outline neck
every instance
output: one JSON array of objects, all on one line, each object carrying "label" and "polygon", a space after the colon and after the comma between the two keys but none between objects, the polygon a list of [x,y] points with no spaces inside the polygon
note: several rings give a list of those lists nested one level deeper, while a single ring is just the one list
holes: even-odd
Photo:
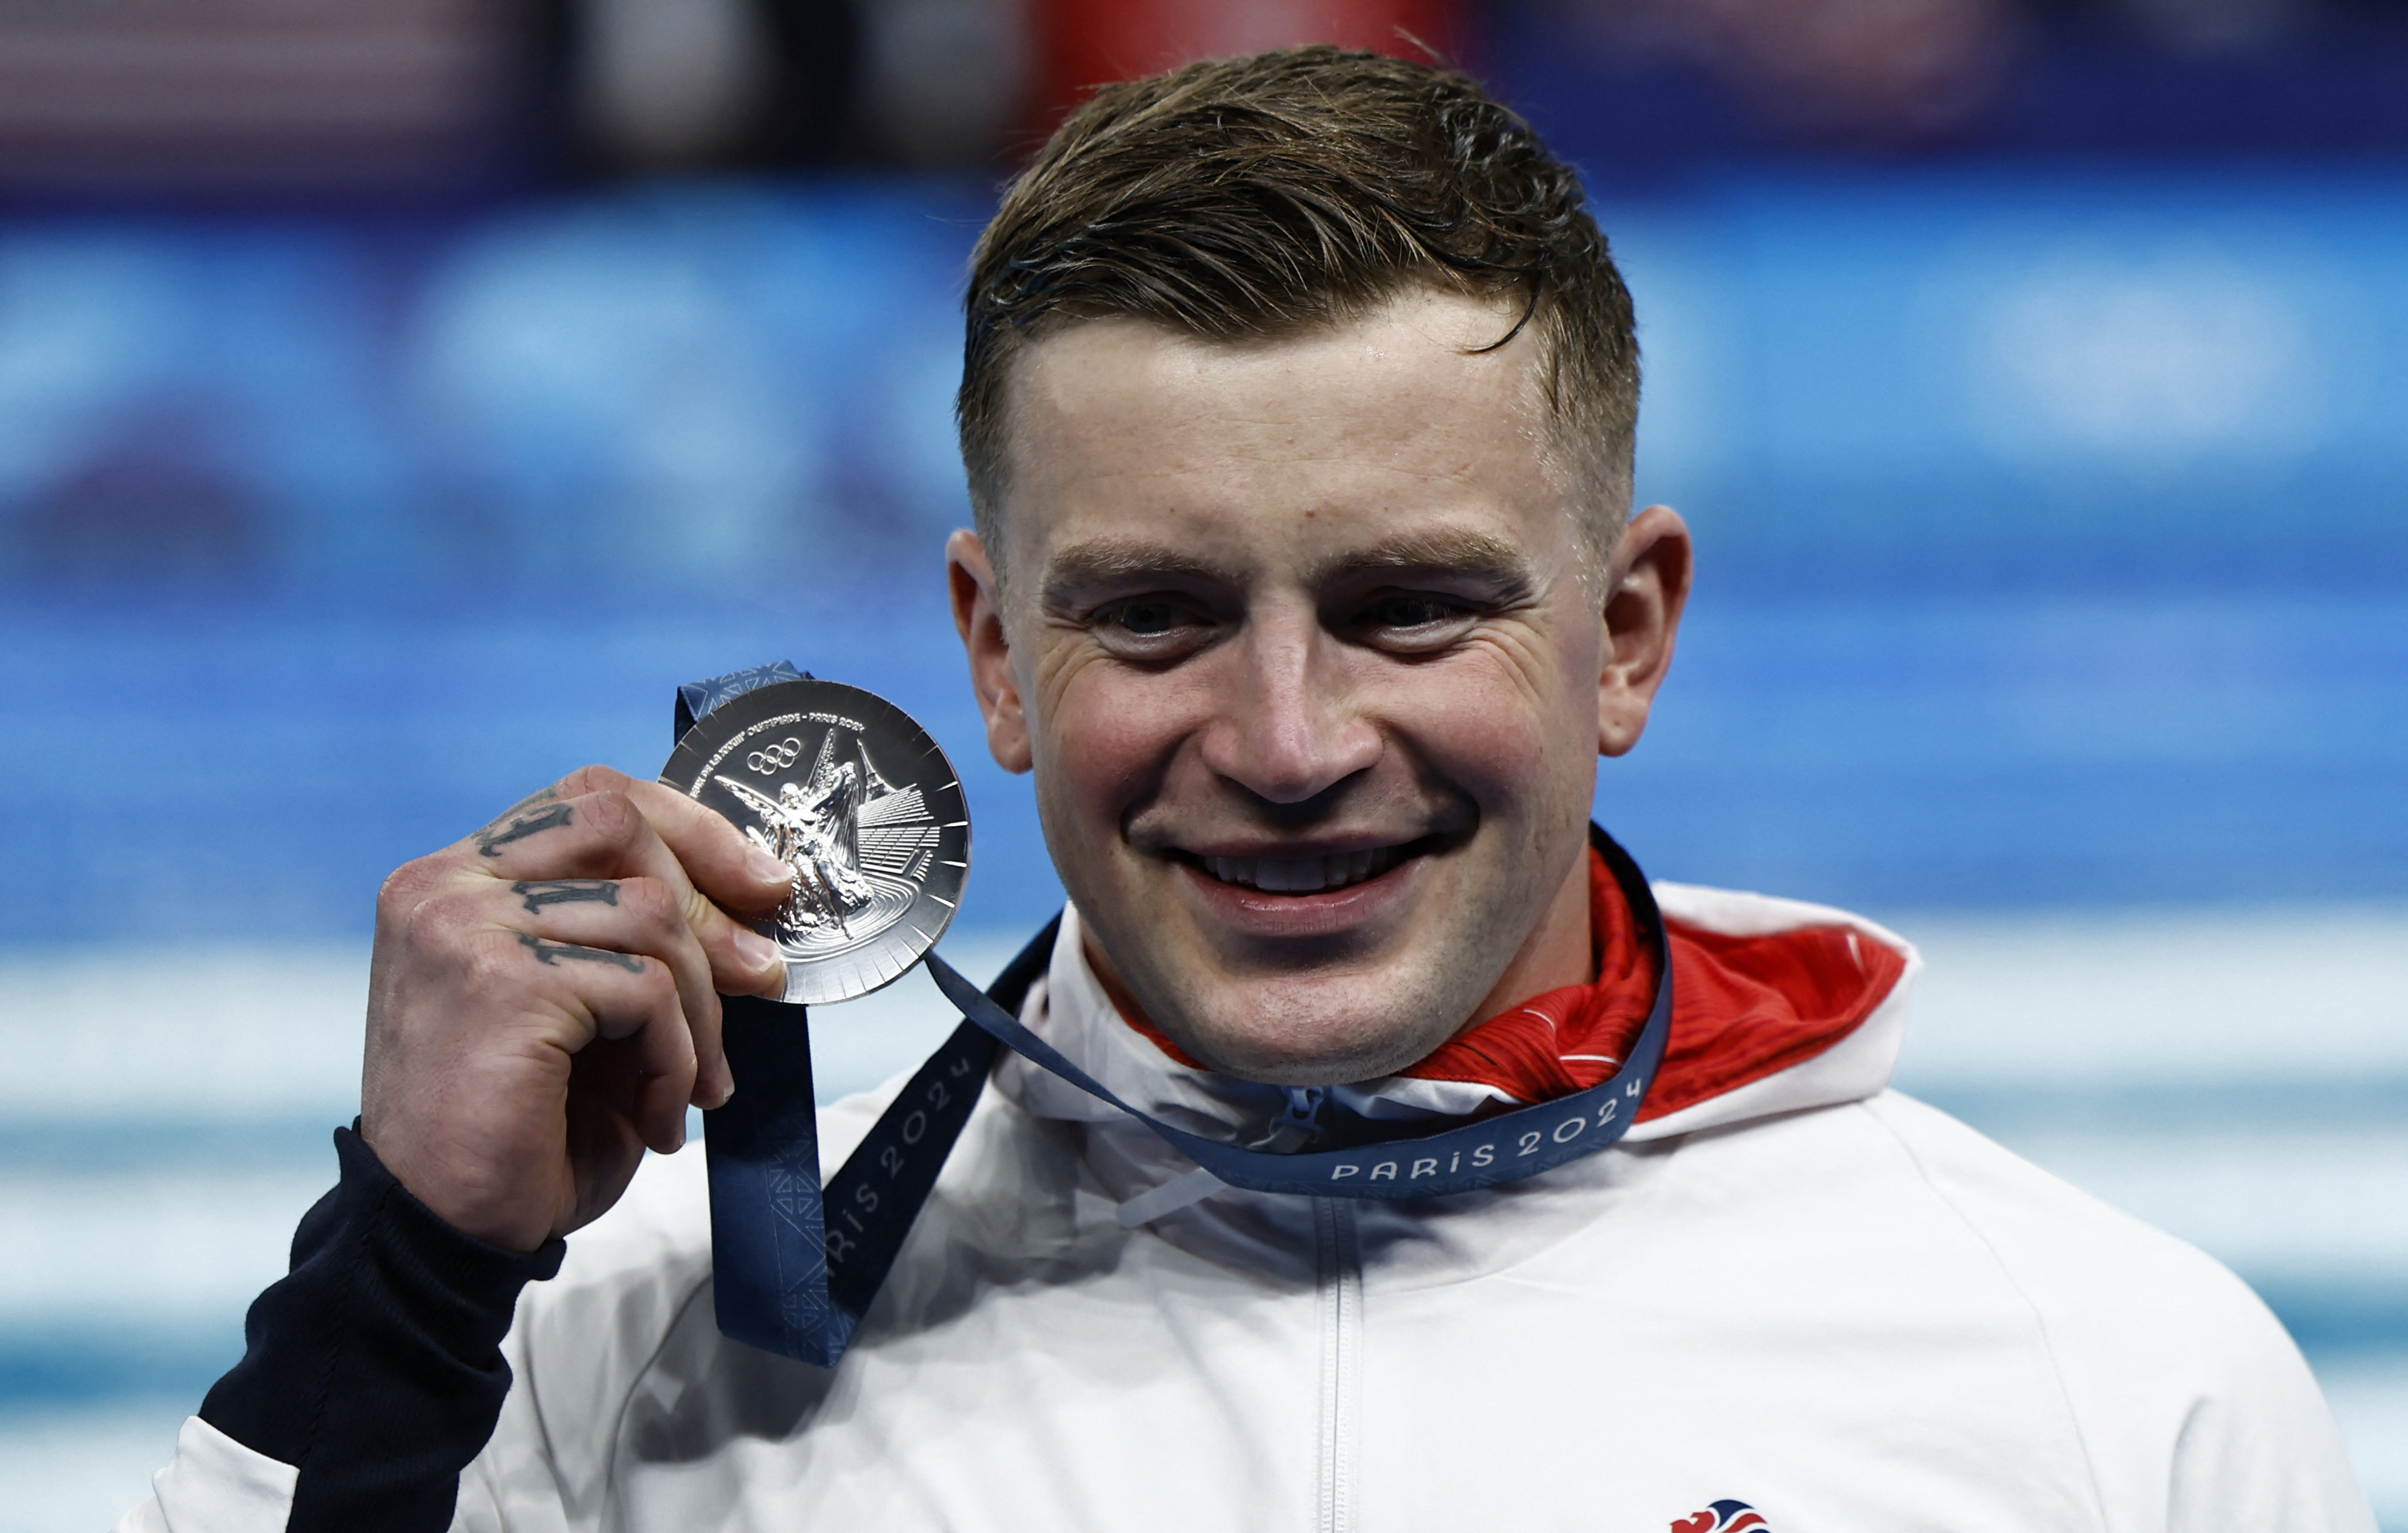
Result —
[{"label": "neck", "polygon": [[1584,841],[1579,856],[1573,859],[1562,883],[1535,929],[1485,998],[1457,1031],[1456,1036],[1531,998],[1563,987],[1591,983],[1598,977],[1595,938],[1592,925],[1590,863],[1592,855]]}]

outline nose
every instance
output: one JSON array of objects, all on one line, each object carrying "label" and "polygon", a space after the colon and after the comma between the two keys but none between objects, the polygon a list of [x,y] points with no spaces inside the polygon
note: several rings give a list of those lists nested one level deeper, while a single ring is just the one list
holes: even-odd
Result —
[{"label": "nose", "polygon": [[1345,664],[1312,615],[1301,614],[1256,618],[1238,643],[1224,650],[1226,667],[1211,723],[1201,736],[1202,760],[1211,771],[1275,804],[1306,803],[1377,761],[1383,748],[1379,730],[1357,708]]}]

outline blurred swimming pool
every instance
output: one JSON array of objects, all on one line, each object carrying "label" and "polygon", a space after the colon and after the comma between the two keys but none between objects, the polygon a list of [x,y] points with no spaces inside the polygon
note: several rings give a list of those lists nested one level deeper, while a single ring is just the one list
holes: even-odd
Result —
[{"label": "blurred swimming pool", "polygon": [[[2276,1308],[2316,1366],[2387,1527],[2408,1526],[2408,904],[2105,917],[1904,917],[1901,927],[1925,947],[1931,970],[1899,1081],[2106,1200],[2200,1245],[2243,1273]],[[354,1111],[366,949],[356,943],[24,951],[0,965],[0,1046],[17,1066],[0,1086],[0,1219],[12,1256],[0,1269],[0,1475],[11,1487],[0,1530],[101,1526],[137,1498],[207,1384],[240,1353],[242,1309],[278,1274],[294,1222],[332,1179],[331,1126]],[[877,997],[814,1013],[818,1079],[829,1099],[876,1083],[932,1051],[953,1020],[918,972]],[[946,949],[964,972],[983,979],[1010,956],[1022,933],[987,927],[956,932]]]}]

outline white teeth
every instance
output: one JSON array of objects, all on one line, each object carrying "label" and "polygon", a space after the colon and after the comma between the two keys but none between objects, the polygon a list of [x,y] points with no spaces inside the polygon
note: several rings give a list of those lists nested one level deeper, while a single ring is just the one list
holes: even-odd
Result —
[{"label": "white teeth", "polygon": [[1256,887],[1267,891],[1284,892],[1309,892],[1325,888],[1324,860],[1320,859],[1295,860],[1266,858],[1257,861]]},{"label": "white teeth", "polygon": [[1206,857],[1200,860],[1206,872],[1217,880],[1272,892],[1299,893],[1344,888],[1385,872],[1398,861],[1397,847],[1383,848],[1309,859]]}]

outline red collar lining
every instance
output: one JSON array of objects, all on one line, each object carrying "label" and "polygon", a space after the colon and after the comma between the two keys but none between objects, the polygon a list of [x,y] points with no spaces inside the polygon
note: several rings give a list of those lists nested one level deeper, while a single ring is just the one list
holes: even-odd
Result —
[{"label": "red collar lining", "polygon": [[[1669,919],[1668,937],[1678,979],[1667,1057],[1638,1117],[1641,1122],[1681,1110],[1813,1059],[1854,1033],[1889,993],[1905,970],[1901,954],[1836,922],[1740,937]],[[1487,1086],[1526,1105],[1588,1090],[1612,1076],[1635,1041],[1656,991],[1656,966],[1651,946],[1641,942],[1627,900],[1600,853],[1590,852],[1590,906],[1598,980],[1536,995],[1467,1030],[1398,1074],[1403,1077]],[[1127,1024],[1182,1066],[1202,1068],[1165,1034],[1124,1011]]]}]

